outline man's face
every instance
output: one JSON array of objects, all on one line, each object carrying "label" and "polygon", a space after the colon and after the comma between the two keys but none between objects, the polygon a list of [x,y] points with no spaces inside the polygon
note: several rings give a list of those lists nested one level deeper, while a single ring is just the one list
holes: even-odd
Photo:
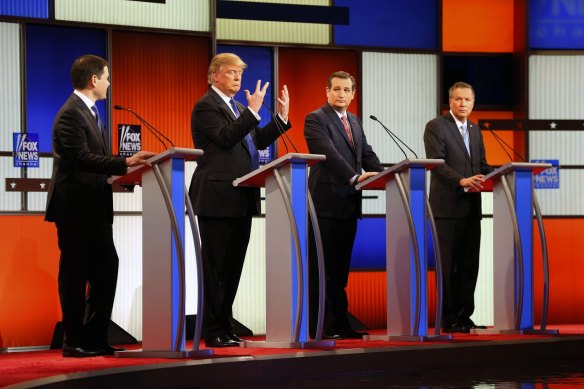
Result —
[{"label": "man's face", "polygon": [[471,114],[474,104],[474,99],[472,91],[470,88],[457,88],[453,90],[452,95],[449,100],[450,109],[455,117],[461,122],[466,122],[467,117]]},{"label": "man's face", "polygon": [[110,84],[109,79],[109,70],[107,66],[105,66],[104,71],[100,79],[95,75],[95,82],[94,95],[98,101],[99,100],[106,99],[107,94],[107,90]]},{"label": "man's face", "polygon": [[239,90],[241,86],[242,75],[243,73],[243,69],[241,66],[233,65],[223,65],[220,70],[212,75],[213,85],[216,87],[229,97],[233,97]]},{"label": "man's face", "polygon": [[331,81],[331,88],[326,87],[327,96],[327,100],[330,105],[337,110],[343,112],[347,110],[353,98],[354,98],[355,92],[352,88],[352,83],[350,79],[333,78]]}]

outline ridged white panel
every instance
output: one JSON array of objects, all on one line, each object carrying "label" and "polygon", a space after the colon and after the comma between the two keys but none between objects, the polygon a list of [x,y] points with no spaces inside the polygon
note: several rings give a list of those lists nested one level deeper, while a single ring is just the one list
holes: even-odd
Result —
[{"label": "ridged white panel", "polygon": [[543,215],[580,216],[584,216],[584,203],[582,200],[582,194],[584,191],[584,170],[572,170],[560,168],[559,174],[560,180],[560,189],[536,189],[536,195],[540,205],[541,211]]},{"label": "ridged white panel", "polygon": [[251,235],[242,275],[236,299],[233,308],[233,317],[249,328],[256,334],[266,334],[266,268],[265,263],[266,259],[265,248],[265,218],[261,217],[257,217],[253,219]]},{"label": "ridged white panel", "polygon": [[[423,138],[424,130],[426,123],[437,116],[437,56],[430,54],[407,54],[364,52],[362,59],[362,86],[357,86],[357,92],[362,94],[363,123],[367,139],[383,163],[395,163],[405,159],[403,154],[380,125],[371,119],[369,115],[374,115],[411,148],[415,151],[420,158],[425,158]],[[407,149],[402,146],[410,158],[414,157]]]},{"label": "ridged white panel", "polygon": [[114,219],[113,230],[115,244],[119,258],[119,270],[115,301],[112,313],[112,320],[123,328],[139,340],[142,338],[142,216],[121,216],[117,215]]},{"label": "ridged white panel", "polygon": [[[548,55],[542,56],[534,55],[529,57],[529,119],[570,119],[577,120],[584,119],[584,108],[582,104],[584,97],[584,55]],[[557,132],[552,130],[532,132],[529,133],[529,151],[531,159],[560,159],[560,165],[584,165],[584,154],[581,147],[584,142],[584,126],[583,131]]]},{"label": "ridged white panel", "polygon": [[210,1],[176,0],[168,1],[164,4],[159,4],[135,1],[117,0],[55,0],[55,19],[64,20],[132,26],[195,31],[210,31]]},{"label": "ridged white panel", "polygon": [[5,151],[12,151],[13,147],[13,132],[21,132],[21,122],[20,63],[20,30],[18,24],[8,23],[0,23],[0,57],[0,83],[2,90],[0,94],[0,150]]},{"label": "ridged white panel", "polygon": [[142,212],[142,187],[137,184],[134,188],[133,192],[118,192],[114,193],[114,212],[128,212],[132,211],[137,212]]},{"label": "ridged white panel", "polygon": [[21,192],[6,192],[5,181],[6,178],[21,178],[21,173],[20,168],[13,168],[13,157],[0,157],[0,183],[1,187],[0,194],[1,192],[0,201],[0,211],[17,211],[21,210]]},{"label": "ridged white panel", "polygon": [[[39,164],[39,168],[30,168],[27,170],[28,178],[45,178],[47,187],[48,187],[52,173],[53,162],[53,158],[41,158]],[[28,198],[28,211],[45,211],[46,208],[47,192],[30,192],[27,194]]]},{"label": "ridged white panel", "polygon": [[[330,43],[330,33],[331,29],[330,25],[325,25],[313,23],[302,23],[280,22],[249,20],[223,19],[216,19],[216,30],[217,39],[226,40],[265,42],[289,43],[312,44],[321,44],[325,45]],[[331,4],[329,0],[242,0],[250,2],[275,3],[301,5],[327,6]]]},{"label": "ridged white panel", "polygon": [[493,218],[484,218],[481,223],[481,242],[480,261],[478,279],[475,294],[475,311],[471,318],[476,323],[482,325],[492,326],[494,322],[493,277]]},{"label": "ridged white panel", "polygon": [[367,190],[363,192],[362,207],[362,211],[363,215],[369,215],[386,214],[386,192],[382,190]]},{"label": "ridged white panel", "polygon": [[[435,55],[423,54],[407,54],[364,52],[362,59],[362,86],[357,85],[357,92],[362,94],[363,125],[367,139],[380,159],[382,163],[396,163],[406,158],[384,130],[380,124],[370,119],[370,115],[374,115],[411,148],[416,152],[419,158],[425,158],[423,139],[424,128],[427,122],[436,116],[437,110],[437,60]],[[367,199],[363,201],[363,211],[367,214],[385,213],[385,192],[372,191],[365,194],[379,196],[377,200]],[[415,156],[402,146],[410,159]]]}]

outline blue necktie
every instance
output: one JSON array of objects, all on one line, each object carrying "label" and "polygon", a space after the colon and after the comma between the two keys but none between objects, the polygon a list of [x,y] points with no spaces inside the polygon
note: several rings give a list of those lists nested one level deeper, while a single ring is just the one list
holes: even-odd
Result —
[{"label": "blue necktie", "polygon": [[97,125],[101,133],[102,131],[103,133],[103,123],[99,114],[98,107],[95,105],[91,107],[91,110],[94,112]]},{"label": "blue necktie", "polygon": [[469,136],[466,125],[461,125],[460,130],[461,128],[461,134],[463,138],[464,143],[466,147],[468,155],[470,156],[470,155]]},{"label": "blue necktie", "polygon": [[[252,138],[250,134],[248,133],[245,138],[247,143],[251,161],[251,167],[253,171],[259,168],[259,157],[258,152]],[[234,113],[237,119],[240,115],[239,111],[233,98],[229,101]]]}]

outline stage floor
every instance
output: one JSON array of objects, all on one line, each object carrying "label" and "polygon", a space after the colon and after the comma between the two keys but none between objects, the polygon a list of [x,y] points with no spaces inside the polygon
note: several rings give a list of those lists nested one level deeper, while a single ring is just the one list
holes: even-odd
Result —
[{"label": "stage floor", "polygon": [[[448,341],[408,342],[348,340],[337,341],[333,349],[240,348],[216,348],[213,356],[180,360],[159,358],[122,358],[106,357],[84,358],[62,358],[60,350],[14,352],[0,353],[0,387],[25,388],[41,387],[50,388],[69,388],[74,387],[93,388],[116,387],[155,388],[233,387],[326,387],[334,385],[336,389],[372,385],[376,387],[423,387],[420,383],[438,379],[456,386],[439,386],[452,387],[469,386],[459,381],[464,377],[494,376],[496,372],[522,372],[543,373],[547,370],[572,373],[571,379],[583,372],[580,382],[584,386],[584,325],[548,326],[561,332],[559,336],[541,335],[493,335],[455,334],[453,339]],[[140,349],[140,344],[125,346],[130,349]],[[371,334],[381,334],[386,331],[378,330]],[[254,337],[249,340],[262,340],[262,337]],[[572,385],[580,386],[575,380]]]}]

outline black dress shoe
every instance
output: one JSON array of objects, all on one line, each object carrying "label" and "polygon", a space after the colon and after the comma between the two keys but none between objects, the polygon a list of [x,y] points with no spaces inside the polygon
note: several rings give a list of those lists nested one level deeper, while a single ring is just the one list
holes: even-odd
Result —
[{"label": "black dress shoe", "polygon": [[449,326],[443,328],[442,331],[444,333],[468,333],[470,332],[470,328],[466,326],[456,323]]},{"label": "black dress shoe", "polygon": [[469,317],[465,322],[464,325],[470,329],[487,329],[487,326],[482,325],[478,325],[473,322]]},{"label": "black dress shoe", "polygon": [[126,349],[124,348],[118,348],[108,345],[107,345],[103,348],[105,355],[114,355],[116,351],[126,351]]},{"label": "black dress shoe", "polygon": [[364,335],[369,335],[369,333],[367,332],[359,332],[352,329],[347,330],[343,331],[340,332],[343,337],[349,339],[362,339]]},{"label": "black dress shoe", "polygon": [[241,338],[237,335],[234,333],[226,333],[227,337],[234,341],[238,343],[242,343],[246,342],[246,340]]},{"label": "black dress shoe", "polygon": [[105,350],[97,349],[99,350],[92,349],[88,349],[80,347],[74,347],[63,345],[62,352],[63,357],[83,358],[86,357],[94,357],[98,356],[105,355]]},{"label": "black dress shoe", "polygon": [[240,343],[230,338],[227,334],[222,334],[224,335],[219,335],[213,338],[207,339],[205,339],[205,345],[208,347],[238,347]]},{"label": "black dress shoe", "polygon": [[323,332],[322,339],[331,340],[341,340],[346,338],[340,333],[336,331],[332,330],[328,330]]}]

